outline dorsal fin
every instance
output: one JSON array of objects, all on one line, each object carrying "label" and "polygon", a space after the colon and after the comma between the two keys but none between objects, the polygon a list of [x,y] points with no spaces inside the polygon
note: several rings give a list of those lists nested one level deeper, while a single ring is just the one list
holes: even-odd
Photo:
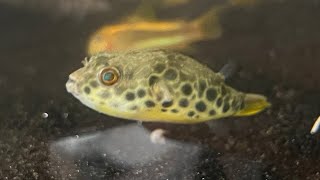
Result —
[{"label": "dorsal fin", "polygon": [[238,71],[239,67],[237,63],[233,61],[231,61],[229,62],[223,66],[219,72],[223,77],[224,79],[228,79],[230,78]]},{"label": "dorsal fin", "polygon": [[125,22],[129,22],[146,21],[155,21],[156,19],[156,17],[154,7],[151,1],[149,0],[142,0],[140,4],[132,14],[126,18],[125,17]]}]

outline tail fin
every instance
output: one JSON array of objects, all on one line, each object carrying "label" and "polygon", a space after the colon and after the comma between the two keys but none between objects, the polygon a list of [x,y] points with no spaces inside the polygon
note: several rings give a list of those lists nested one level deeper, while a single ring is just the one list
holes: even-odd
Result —
[{"label": "tail fin", "polygon": [[193,25],[200,31],[203,39],[207,38],[212,39],[219,38],[222,34],[222,29],[221,25],[219,21],[219,16],[223,10],[233,7],[238,6],[251,6],[257,4],[261,0],[229,0],[225,3],[223,3],[215,6],[203,15],[193,21]]},{"label": "tail fin", "polygon": [[219,14],[221,11],[226,6],[221,5],[213,8],[203,15],[193,21],[192,23],[200,32],[203,39],[209,38],[210,39],[214,39],[220,37],[222,34],[222,28],[219,21]]},{"label": "tail fin", "polygon": [[243,109],[242,109],[233,116],[249,116],[258,113],[262,111],[266,108],[271,106],[272,105],[268,102],[266,97],[262,95],[254,94],[246,94],[244,100],[244,105]]}]

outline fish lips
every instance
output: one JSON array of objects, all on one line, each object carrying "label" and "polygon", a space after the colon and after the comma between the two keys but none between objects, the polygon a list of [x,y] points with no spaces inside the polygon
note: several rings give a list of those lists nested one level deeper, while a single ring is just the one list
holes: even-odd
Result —
[{"label": "fish lips", "polygon": [[69,78],[69,79],[66,84],[66,88],[67,92],[68,92],[74,95],[75,97],[79,97],[80,95],[79,89],[75,80]]}]

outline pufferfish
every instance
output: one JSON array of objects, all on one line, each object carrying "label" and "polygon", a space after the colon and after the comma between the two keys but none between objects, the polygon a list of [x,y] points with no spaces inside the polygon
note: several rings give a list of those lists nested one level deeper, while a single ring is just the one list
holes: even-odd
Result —
[{"label": "pufferfish", "polygon": [[195,123],[232,116],[247,116],[255,114],[263,110],[270,105],[265,96],[257,94],[249,94],[238,91],[225,84],[223,75],[220,73],[216,73],[204,65],[189,57],[182,54],[164,50],[155,50],[149,50],[133,51],[117,53],[101,53],[94,55],[88,60],[83,61],[84,66],[69,75],[69,79],[66,85],[67,91],[72,94],[85,105],[97,111],[108,115],[125,119],[144,121],[179,123]]}]

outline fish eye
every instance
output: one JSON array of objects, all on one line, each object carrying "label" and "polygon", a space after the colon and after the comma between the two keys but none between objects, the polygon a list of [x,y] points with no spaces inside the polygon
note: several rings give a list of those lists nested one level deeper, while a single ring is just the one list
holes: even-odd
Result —
[{"label": "fish eye", "polygon": [[102,84],[109,86],[115,84],[118,80],[120,75],[118,70],[116,68],[112,67],[109,67],[102,69],[99,75],[99,78]]}]

